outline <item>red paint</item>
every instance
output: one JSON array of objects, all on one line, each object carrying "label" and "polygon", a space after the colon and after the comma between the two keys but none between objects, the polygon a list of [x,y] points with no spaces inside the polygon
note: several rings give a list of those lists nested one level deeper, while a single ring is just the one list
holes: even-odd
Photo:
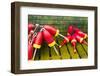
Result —
[{"label": "red paint", "polygon": [[73,32],[73,25],[69,25],[67,32],[68,30],[68,34],[72,34]]},{"label": "red paint", "polygon": [[77,41],[74,34],[71,36],[71,40],[72,46],[76,46],[76,43]]},{"label": "red paint", "polygon": [[45,29],[43,31],[43,37],[45,41],[49,44],[53,42],[54,40],[51,34]]},{"label": "red paint", "polygon": [[57,29],[49,25],[44,25],[44,27],[48,32],[54,36],[55,36],[55,35],[57,31]]},{"label": "red paint", "polygon": [[42,35],[42,31],[38,32],[38,33],[35,39],[34,44],[36,44],[41,45],[42,43],[42,38],[43,40]]},{"label": "red paint", "polygon": [[81,43],[83,42],[83,38],[76,33],[74,34],[78,42]]},{"label": "red paint", "polygon": [[81,32],[77,32],[78,35],[84,38],[86,38],[84,37],[88,35],[84,33],[80,31]]},{"label": "red paint", "polygon": [[31,39],[34,32],[32,31],[34,30],[31,30],[28,35],[28,40],[30,40]]},{"label": "red paint", "polygon": [[33,31],[35,27],[36,26],[30,23],[28,25],[28,32],[29,34],[32,29]]},{"label": "red paint", "polygon": [[34,50],[31,43],[29,43],[28,46],[28,60],[31,60],[33,56],[33,50]]},{"label": "red paint", "polygon": [[34,37],[33,35],[31,44],[33,45],[35,41],[36,37]]},{"label": "red paint", "polygon": [[84,37],[88,35],[77,28],[75,26],[74,29],[75,33],[76,33],[83,38],[86,38]]},{"label": "red paint", "polygon": [[74,48],[74,53],[76,53],[76,45],[77,41],[74,34],[71,36],[71,43]]},{"label": "red paint", "polygon": [[66,37],[68,40],[65,39],[61,42],[60,47],[61,47],[65,44],[69,42],[71,39],[71,35],[67,35]]},{"label": "red paint", "polygon": [[79,32],[81,30],[77,28],[78,27],[73,27],[74,32]]}]

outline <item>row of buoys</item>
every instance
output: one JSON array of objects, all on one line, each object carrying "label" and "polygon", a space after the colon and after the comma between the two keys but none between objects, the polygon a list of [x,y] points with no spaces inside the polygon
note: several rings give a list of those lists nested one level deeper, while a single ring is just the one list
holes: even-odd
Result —
[{"label": "row of buoys", "polygon": [[[81,43],[83,43],[87,44],[84,40],[87,36],[88,35],[84,33],[77,28],[73,26],[72,25],[68,27],[68,31],[67,36],[63,36],[62,33],[61,35],[58,29],[50,25],[45,25],[33,24],[35,25],[31,24],[28,24],[28,60],[34,59],[32,60],[34,60],[37,50],[38,49],[40,49],[43,42],[44,40],[48,45],[48,46],[52,48],[53,47],[57,55],[59,55],[59,53],[56,48],[55,45],[57,44],[53,37],[54,36],[58,36],[58,35],[64,38],[64,39],[60,45],[59,46],[60,49],[62,46],[70,41],[71,41],[72,44],[74,48],[74,52],[76,52],[76,47],[75,49],[76,43],[77,41]],[[38,27],[39,29],[37,32]]]},{"label": "row of buoys", "polygon": [[63,47],[62,46],[70,41],[72,45],[74,48],[74,53],[76,53],[76,44],[77,42],[82,43],[86,45],[88,45],[86,41],[84,40],[88,37],[87,34],[83,32],[77,28],[72,25],[71,24],[68,28],[68,32],[66,36],[65,37],[69,40],[64,39],[61,43],[59,47]]}]

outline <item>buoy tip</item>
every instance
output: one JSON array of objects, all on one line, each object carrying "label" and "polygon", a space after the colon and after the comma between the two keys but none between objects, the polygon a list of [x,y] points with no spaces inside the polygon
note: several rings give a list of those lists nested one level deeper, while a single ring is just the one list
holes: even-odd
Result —
[{"label": "buoy tip", "polygon": [[77,49],[74,49],[74,53],[75,55],[77,51],[75,50]]},{"label": "buoy tip", "polygon": [[59,45],[59,49],[60,48],[63,46]]}]

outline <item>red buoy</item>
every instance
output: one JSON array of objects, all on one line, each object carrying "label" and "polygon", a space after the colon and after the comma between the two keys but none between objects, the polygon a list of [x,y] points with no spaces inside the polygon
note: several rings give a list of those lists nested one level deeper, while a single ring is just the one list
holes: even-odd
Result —
[{"label": "red buoy", "polygon": [[74,34],[71,36],[71,43],[74,48],[74,53],[76,53],[76,43],[77,41]]},{"label": "red buoy", "polygon": [[34,52],[34,48],[32,46],[35,40],[36,34],[33,34],[32,39],[30,38],[28,41],[28,60],[31,60],[33,56]]},{"label": "red buoy", "polygon": [[34,33],[31,40],[31,44],[33,45],[35,41],[37,34],[38,33]]},{"label": "red buoy", "polygon": [[56,43],[54,39],[53,38],[53,37],[47,30],[43,28],[43,37],[44,39],[47,43],[49,47],[53,47],[57,55],[59,55],[59,54],[55,46]]},{"label": "red buoy", "polygon": [[45,29],[43,29],[43,37],[44,39],[47,43],[49,47],[51,47],[55,45],[56,44],[51,34]]},{"label": "red buoy", "polygon": [[41,48],[42,40],[43,39],[42,36],[42,31],[38,32],[34,42],[33,47],[37,49]]},{"label": "red buoy", "polygon": [[28,35],[28,40],[30,40],[31,39],[34,32],[35,31],[31,30]]},{"label": "red buoy", "polygon": [[33,46],[35,48],[33,56],[32,60],[33,59],[34,60],[37,50],[38,49],[42,48],[41,47],[43,37],[42,36],[42,30],[39,31],[41,32],[38,32],[36,36],[34,41]]},{"label": "red buoy", "polygon": [[80,30],[78,28],[74,27],[75,33],[76,33],[80,36],[85,39],[89,36],[88,35]]},{"label": "red buoy", "polygon": [[34,53],[33,49],[34,50],[31,43],[28,43],[28,60],[31,60],[33,56],[33,51]]},{"label": "red buoy", "polygon": [[83,38],[78,35],[79,34],[74,34],[78,42],[81,43],[83,42]]},{"label": "red buoy", "polygon": [[61,47],[65,44],[69,42],[71,39],[71,35],[70,34],[65,37],[67,38],[63,40],[59,46],[60,47]]},{"label": "red buoy", "polygon": [[67,40],[67,38],[61,34],[60,35],[59,30],[49,25],[44,25],[44,29],[45,29],[53,36],[58,36],[58,35]]},{"label": "red buoy", "polygon": [[86,41],[83,39],[85,38],[83,38],[77,34],[75,32],[74,36],[75,34],[75,37],[79,43],[83,43],[87,45],[88,45]]},{"label": "red buoy", "polygon": [[54,36],[58,36],[59,32],[59,30],[49,25],[44,25],[44,27],[50,34]]},{"label": "red buoy", "polygon": [[33,31],[35,27],[36,26],[31,23],[29,23],[28,26],[28,32],[29,34],[32,29]]},{"label": "red buoy", "polygon": [[73,34],[73,25],[69,25],[68,28],[67,32],[68,31],[67,35],[68,34]]}]

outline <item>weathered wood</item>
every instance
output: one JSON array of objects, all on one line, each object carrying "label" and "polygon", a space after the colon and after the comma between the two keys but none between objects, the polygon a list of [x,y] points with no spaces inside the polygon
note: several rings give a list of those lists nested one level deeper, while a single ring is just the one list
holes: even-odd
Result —
[{"label": "weathered wood", "polygon": [[61,58],[60,55],[57,55],[53,47],[50,48],[51,56],[52,61],[53,60],[60,59]]},{"label": "weathered wood", "polygon": [[[61,50],[59,50],[61,54],[61,58],[64,59],[70,59],[70,54],[68,52],[67,46],[65,45],[60,48],[59,49]],[[61,42],[61,40],[58,40],[59,45]]]},{"label": "weathered wood", "polygon": [[66,45],[65,45],[61,47],[60,50],[62,59],[70,59],[70,56],[67,49]]},{"label": "weathered wood", "polygon": [[88,46],[84,44],[82,44],[83,47],[86,53],[88,54]]},{"label": "weathered wood", "polygon": [[[70,42],[69,44],[68,42],[68,44],[63,46],[60,48],[59,49],[56,45],[56,47],[58,51],[59,53],[60,51],[61,57],[60,55],[58,56],[55,51],[53,47],[51,48],[50,48],[45,44],[42,45],[41,49],[37,51],[35,58],[35,60],[40,60],[38,59],[43,60],[48,60],[53,59],[51,60],[62,59],[60,58],[65,59],[71,59],[69,58],[76,59],[83,58],[87,58],[87,52],[88,54],[87,50],[88,52],[88,46],[84,44],[79,44],[78,42],[76,46],[77,52],[75,53],[74,54],[73,47]],[[58,42],[58,44],[62,41],[60,40],[56,42]],[[51,54],[51,58],[50,56]],[[40,56],[40,57],[39,58],[39,56]]]},{"label": "weathered wood", "polygon": [[40,60],[49,60],[50,59],[49,54],[49,49],[47,44],[44,44],[40,50],[41,51]]},{"label": "weathered wood", "polygon": [[77,47],[77,51],[78,51],[80,57],[83,58],[87,58],[87,55],[84,49],[79,42],[78,44],[77,42],[77,46],[75,47]]},{"label": "weathered wood", "polygon": [[67,47],[68,49],[72,59],[79,59],[80,58],[77,52],[75,54],[73,50],[74,50],[70,42],[69,44],[68,42]]}]

